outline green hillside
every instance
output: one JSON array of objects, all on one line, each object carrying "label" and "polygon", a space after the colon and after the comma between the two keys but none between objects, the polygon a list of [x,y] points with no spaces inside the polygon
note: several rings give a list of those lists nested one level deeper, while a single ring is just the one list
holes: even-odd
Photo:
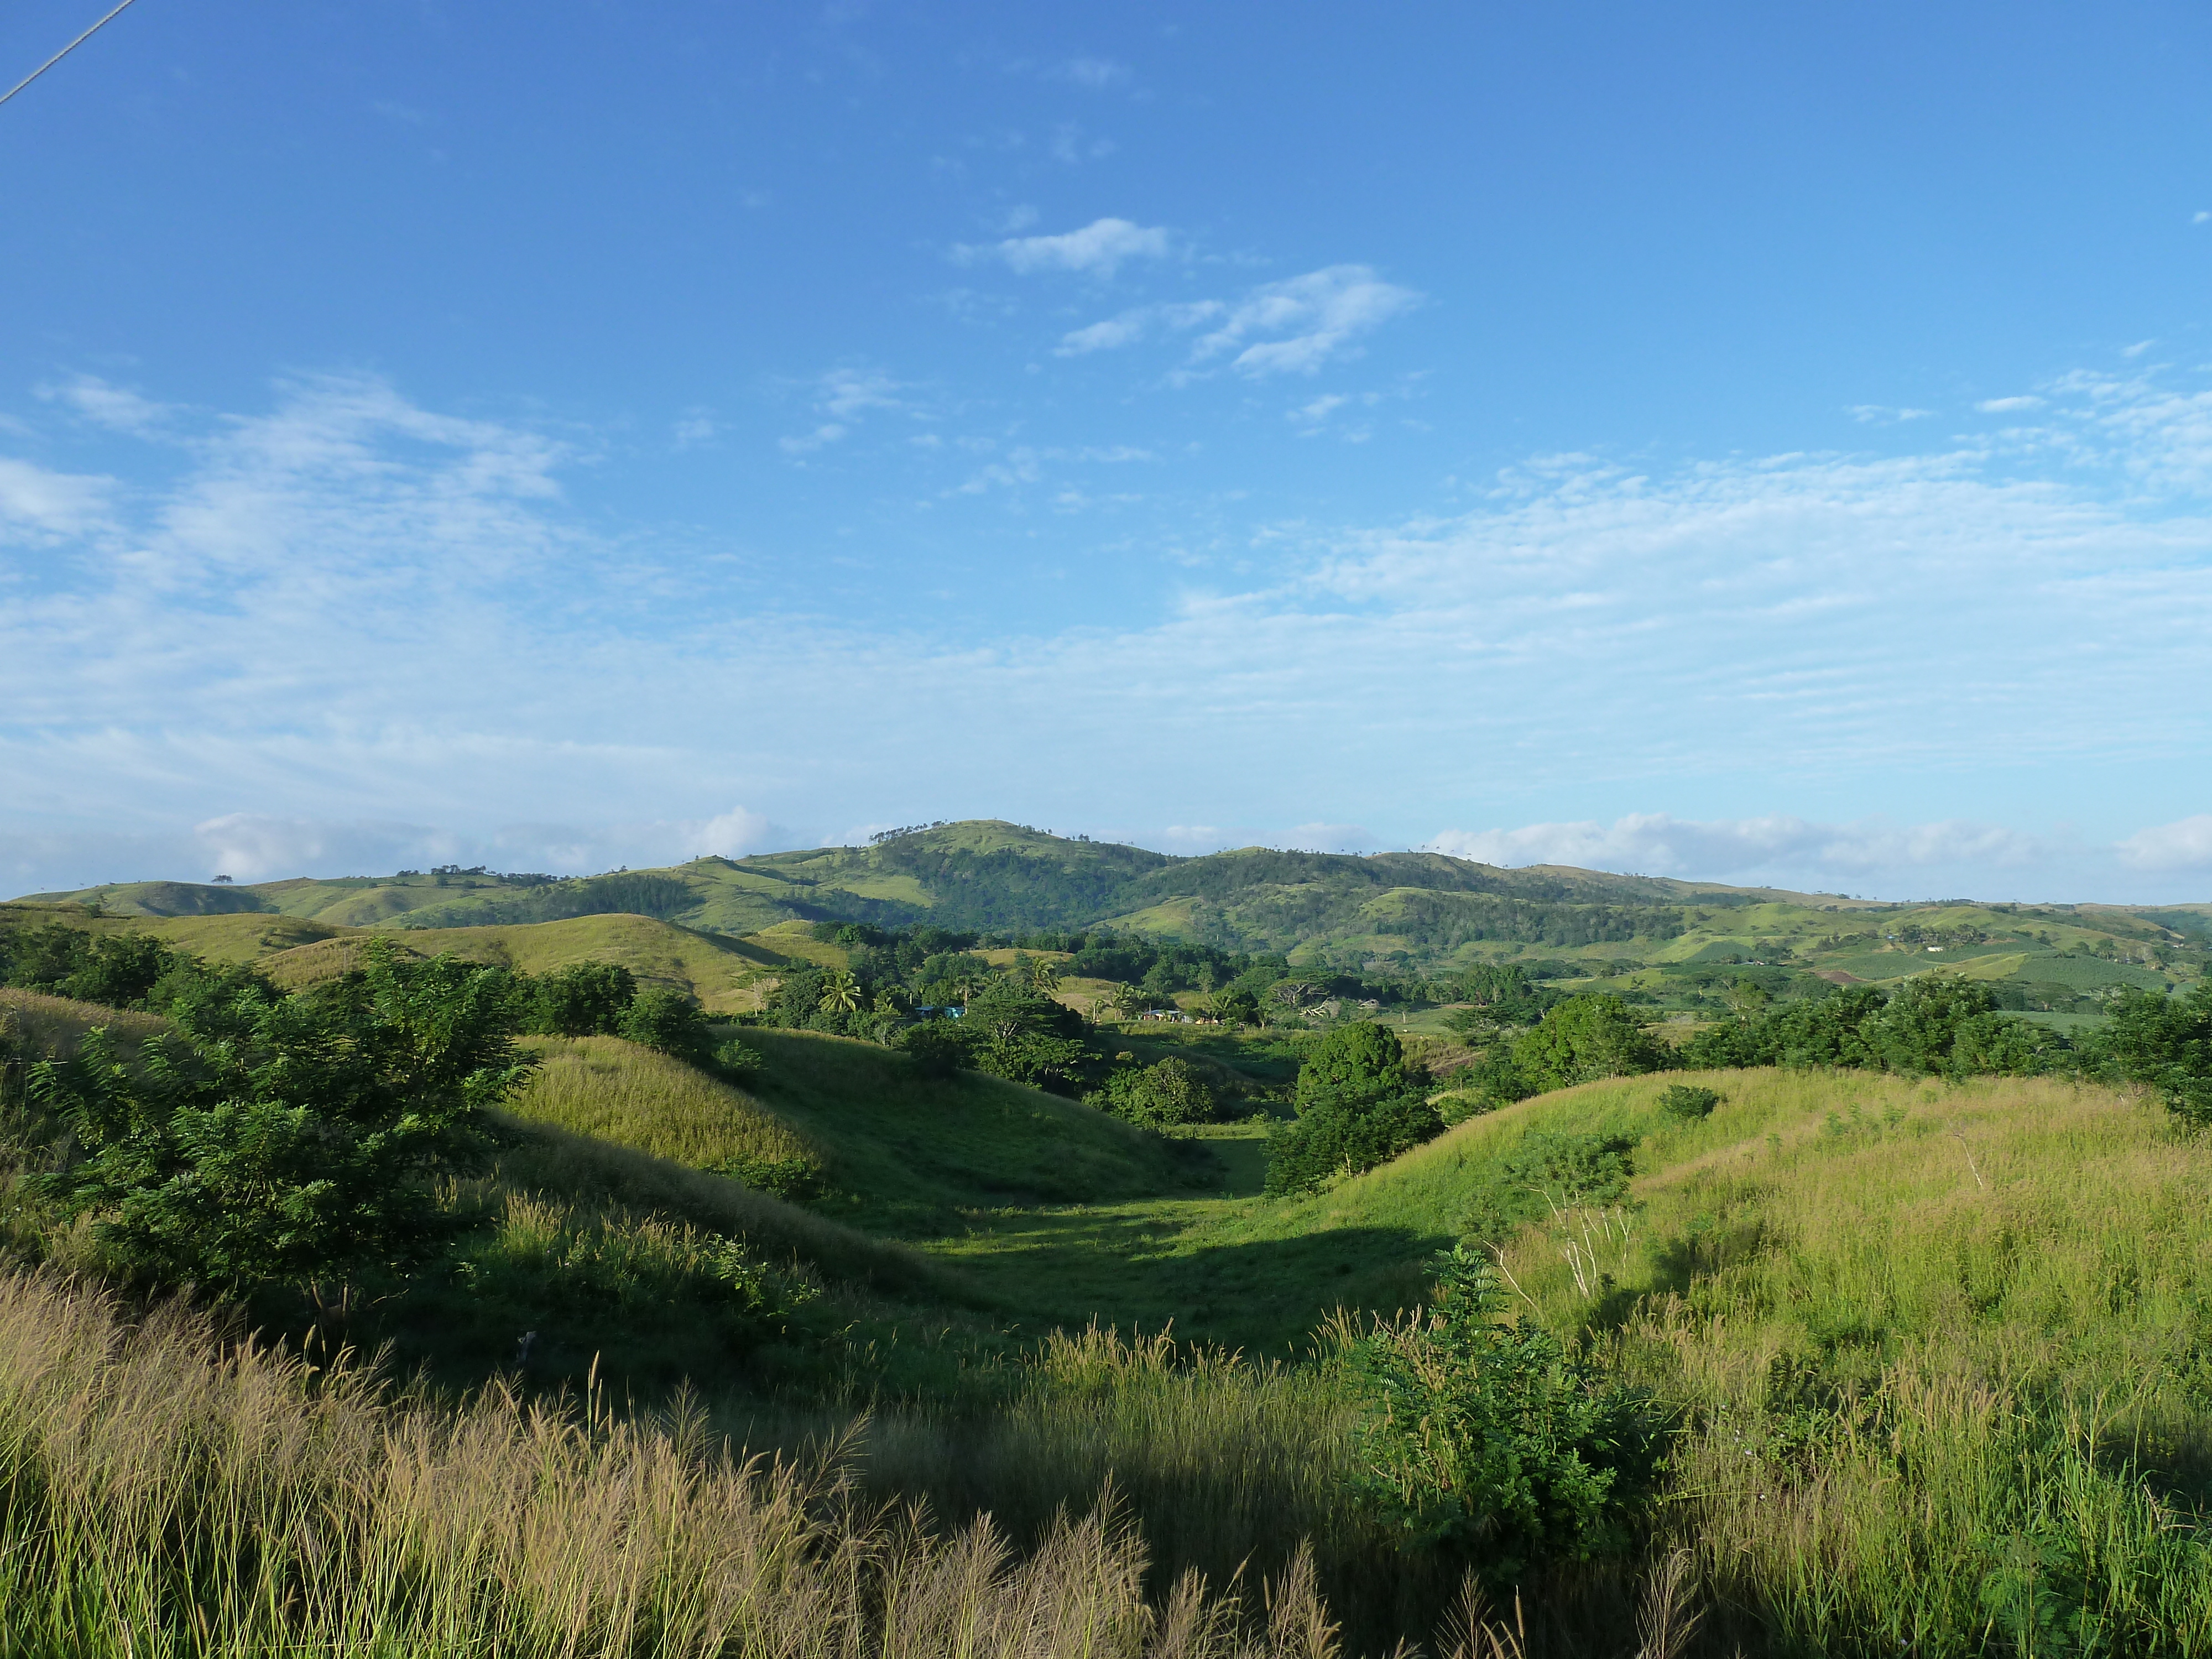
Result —
[{"label": "green hillside", "polygon": [[[263,958],[289,984],[348,962],[357,932],[397,933],[413,948],[540,969],[598,954],[651,981],[688,989],[715,1012],[757,1006],[787,961],[842,966],[845,952],[808,932],[821,922],[965,933],[982,951],[1021,942],[1052,950],[1072,933],[1108,930],[1243,957],[1273,956],[1410,1007],[1452,1000],[1455,979],[1482,963],[1514,963],[1565,990],[1600,984],[1661,1018],[1709,1018],[1735,980],[1749,977],[1771,995],[1806,995],[1827,983],[1890,982],[1941,969],[1994,982],[2005,1008],[2061,1020],[2094,1019],[2118,988],[2175,986],[2201,975],[2212,949],[2212,906],[1893,904],[1547,866],[1507,870],[1427,853],[1331,855],[1253,848],[1182,859],[983,819],[894,832],[866,847],[826,848],[562,880],[466,869],[231,886],[149,881],[37,897],[21,905],[100,908],[103,928],[133,923],[223,959]],[[1109,998],[1113,982],[1092,977],[1069,994]]]},{"label": "green hillside", "polygon": [[[1689,1571],[1711,1653],[2014,1652],[2046,1607],[2093,1652],[2189,1652],[2159,1632],[2212,1626],[2212,1413],[2205,1388],[2203,1310],[2212,1304],[2211,1149],[2148,1098],[2058,1077],[1948,1082],[1875,1072],[1673,1072],[1565,1088],[1476,1116],[1383,1165],[1293,1198],[1263,1194],[1269,1135],[1310,1035],[1135,1021],[1085,1036],[1139,1064],[1172,1055],[1231,1090],[1229,1120],[1153,1133],[1069,1099],[968,1071],[933,1078],[897,1048],[818,1030],[726,1023],[671,1054],[612,1036],[522,1037],[535,1070],[495,1119],[488,1158],[437,1187],[441,1256],[410,1279],[266,1290],[238,1310],[276,1337],[388,1347],[397,1365],[490,1404],[605,1382],[580,1445],[722,1432],[812,1468],[828,1447],[866,1503],[921,1505],[954,1528],[989,1512],[1017,1547],[1042,1549],[1110,1482],[1162,1574],[1280,1575],[1310,1541],[1315,1581],[1364,1652],[1425,1637],[1480,1551],[1413,1549],[1383,1523],[1360,1474],[1377,1421],[1362,1366],[1391,1342],[1419,1349],[1440,1250],[1466,1245],[1501,1273],[1492,1322],[1550,1335],[1665,1427],[1668,1462],[1620,1553],[1518,1581],[1535,1651],[1627,1655],[1639,1581]],[[1765,894],[1671,902],[1681,929],[1646,957],[1607,954],[1623,942],[1515,947],[1553,988],[1598,982],[1654,1010],[1717,975],[1802,989],[1814,969],[1887,983],[1932,968],[2079,994],[2170,981],[2197,960],[2177,930],[2136,913],[1943,905],[1827,910]],[[357,927],[265,910],[91,917],[79,906],[0,907],[0,927],[69,921],[105,936],[148,933],[309,987],[389,939],[426,981],[441,950],[532,970],[616,958],[728,1009],[800,969],[883,960],[884,939],[840,941],[788,919],[738,939],[631,913],[441,929]],[[72,1155],[15,1067],[0,1065],[0,1251],[96,1279],[117,1271],[97,1228],[68,1222],[23,1175]],[[66,1054],[96,1022],[117,1027],[131,1067],[162,1020],[14,990],[0,994],[0,1040],[19,1054]],[[1249,903],[1331,872],[1249,858],[1216,890]],[[1473,890],[1389,884],[1461,876],[1416,865],[1378,874],[1363,908]],[[996,972],[1094,957],[1002,945],[975,952]],[[1721,1097],[1705,1118],[1670,1115],[1662,1093],[1686,1083]],[[501,1480],[569,1432],[549,1417]],[[0,1325],[0,1407],[15,1363]],[[1450,1013],[1406,1000],[1392,1022]]]}]

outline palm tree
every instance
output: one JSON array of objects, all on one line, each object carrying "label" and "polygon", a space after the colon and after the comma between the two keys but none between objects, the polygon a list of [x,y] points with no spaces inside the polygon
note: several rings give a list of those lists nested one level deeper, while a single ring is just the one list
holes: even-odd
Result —
[{"label": "palm tree", "polygon": [[1047,959],[1040,957],[1030,961],[1026,965],[1030,986],[1041,994],[1050,994],[1064,971],[1060,965]]},{"label": "palm tree", "polygon": [[825,980],[819,1000],[819,1006],[823,1011],[850,1012],[857,1009],[860,1000],[860,986],[855,976],[849,969],[832,970]]}]

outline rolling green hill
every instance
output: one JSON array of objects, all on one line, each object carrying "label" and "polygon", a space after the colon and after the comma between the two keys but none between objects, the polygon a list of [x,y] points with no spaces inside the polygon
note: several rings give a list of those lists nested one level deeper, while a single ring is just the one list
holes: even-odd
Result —
[{"label": "rolling green hill", "polygon": [[[2212,1626],[2212,1555],[2199,1527],[2212,1486],[2202,1324],[2212,1298],[2211,1150],[2144,1098],[2055,1079],[1943,1082],[1869,1073],[1667,1073],[1565,1089],[1472,1119],[1393,1162],[1303,1198],[1263,1197],[1264,1123],[1214,1124],[1164,1139],[1073,1103],[972,1073],[931,1081],[883,1046],[812,1032],[746,1028],[764,1060],[744,1088],[617,1038],[531,1038],[540,1071],[501,1117],[492,1167],[453,1185],[450,1204],[475,1224],[452,1269],[377,1310],[312,1310],[378,1342],[455,1384],[530,1366],[548,1388],[594,1376],[646,1391],[687,1380],[752,1449],[838,1455],[871,1501],[927,1504],[954,1525],[988,1510],[1032,1546],[1111,1475],[1168,1572],[1277,1569],[1311,1537],[1331,1599],[1388,1651],[1405,1606],[1432,1609],[1451,1589],[1356,1502],[1357,1370],[1326,1362],[1364,1329],[1428,1296],[1436,1250],[1473,1239],[1492,1252],[1510,1306],[1645,1396],[1672,1431],[1648,1559],[1690,1559],[1717,1652],[1983,1651],[2002,1619],[2094,1613],[2099,1651],[2155,1651],[2158,1632]],[[1938,924],[1969,970],[2153,974],[2086,951],[2090,939],[2161,939],[2130,912],[2082,919],[1930,907],[1837,917],[1765,896],[1750,905],[1684,908],[1697,926],[1747,918],[1753,950],[1802,957],[1820,947],[1917,965]],[[773,953],[639,915],[399,933],[406,945],[458,943],[544,966],[599,949],[702,951],[760,973]],[[91,922],[222,943],[288,971],[357,949],[372,931],[257,911]],[[737,1250],[805,1291],[785,1339],[733,1340],[711,1320]],[[1571,1650],[1626,1654],[1619,1566],[1545,1579],[1556,1616],[1608,1634]],[[49,1047],[103,1019],[140,1042],[161,1021],[2,991],[0,1013]],[[86,1228],[37,1233],[1,1169],[0,1245],[96,1274],[99,1242]],[[818,1170],[810,1197],[787,1202],[715,1172],[763,1161]],[[1668,1116],[1661,1091],[1689,1080],[1723,1096],[1704,1120]],[[1185,1344],[1109,1335],[1171,1328]],[[1280,1043],[1218,1030],[1209,1045]],[[18,905],[16,921],[82,911]]]},{"label": "rolling green hill", "polygon": [[[266,956],[370,930],[403,933],[417,950],[514,951],[556,965],[571,943],[587,940],[647,977],[696,989],[717,1011],[746,1006],[764,972],[786,957],[828,960],[804,926],[819,921],[936,927],[1007,938],[1105,926],[1346,972],[1441,975],[1486,961],[1521,962],[1571,982],[1578,975],[1628,975],[1619,988],[1687,1007],[1732,969],[1776,968],[1838,980],[1889,981],[1945,967],[2016,983],[2027,1006],[2094,1012],[2086,999],[2122,985],[2170,984],[2200,974],[2212,945],[2212,906],[1883,904],[1846,898],[1545,866],[1506,870],[1425,852],[1340,856],[1253,848],[1184,859],[984,819],[899,832],[869,846],[826,848],[567,879],[460,870],[231,886],[149,881],[34,896],[37,905],[91,906],[222,956]],[[696,940],[737,939],[739,960],[713,963]],[[305,973],[344,952],[329,945],[283,969]],[[666,931],[648,936],[605,919],[631,915]],[[549,923],[571,931],[526,945]]]}]

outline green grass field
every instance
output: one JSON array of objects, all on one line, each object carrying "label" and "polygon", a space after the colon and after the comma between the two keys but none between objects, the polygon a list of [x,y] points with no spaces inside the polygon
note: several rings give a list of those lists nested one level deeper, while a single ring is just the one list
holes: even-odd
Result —
[{"label": "green grass field", "polygon": [[[143,1340],[85,1285],[108,1271],[96,1237],[53,1223],[13,1170],[0,1176],[0,1242],[44,1276],[0,1279],[0,1653],[270,1652],[286,1617],[337,1651],[361,1619],[417,1635],[423,1607],[452,1622],[447,1652],[718,1651],[629,1622],[623,1607],[728,1633],[653,1574],[705,1571],[671,1527],[728,1541],[782,1500],[711,1449],[714,1432],[807,1469],[819,1547],[921,1561],[980,1515],[1034,1572],[1110,1485],[1124,1507],[1084,1559],[1117,1562],[1120,1617],[1164,1619],[1179,1572],[1305,1583],[1363,1652],[1434,1638],[1465,1561],[1405,1552],[1351,1496],[1361,1401],[1337,1358],[1348,1332],[1421,1301],[1435,1251],[1471,1237],[1493,1243],[1517,1309],[1652,1397],[1672,1428],[1661,1501],[1626,1560],[1553,1569],[1522,1586],[1531,1652],[1630,1655],[1640,1584],[1685,1561],[1705,1654],[2212,1654],[2212,1142],[2180,1134],[2154,1101],[2048,1079],[1947,1084],[1859,1072],[1680,1073],[1584,1085],[1470,1120],[1386,1166],[1296,1200],[1261,1196],[1269,1120],[1310,1037],[1177,1026],[1101,1033],[1109,1050],[1188,1059],[1262,1110],[1162,1137],[1069,1101],[971,1073],[930,1081],[878,1044],[748,1027],[763,1064],[742,1088],[617,1038],[529,1039],[540,1069],[502,1121],[495,1164],[449,1194],[477,1229],[454,1275],[376,1306],[293,1308],[273,1329],[387,1343],[400,1375],[423,1365],[427,1392],[325,1403],[304,1373],[246,1365],[185,1313],[161,1315]],[[736,1006],[779,960],[830,958],[799,927],[769,928],[749,945],[629,915],[396,935],[415,950],[448,941],[535,971],[614,950]],[[570,1571],[519,1547],[464,1568],[396,1468],[560,1503],[535,1521],[583,1564]],[[281,1491],[353,1577],[297,1567],[324,1611],[273,1612],[257,1555],[192,1529]],[[150,924],[311,983],[365,937],[314,920],[241,910]],[[170,1486],[121,1486],[75,1454],[63,1397],[40,1380],[113,1363],[84,1406],[105,1446],[160,1445]],[[804,1292],[789,1330],[769,1339],[718,1312],[732,1244]],[[64,1050],[94,1020],[142,1042],[161,1022],[9,991],[0,1017],[38,1045]],[[1594,1199],[1533,1170],[1535,1152],[1589,1135],[1633,1145],[1627,1189]],[[753,1162],[814,1166],[819,1195],[792,1203],[714,1173]],[[2124,974],[2153,970],[2012,945],[1966,959]],[[582,1430],[532,1394],[611,1377]],[[57,1585],[125,1636],[69,1643]],[[1670,1118],[1661,1093],[1687,1081],[1723,1096],[1703,1121]],[[935,1518],[895,1546],[868,1505],[920,1504]],[[115,1389],[199,1390],[202,1406],[173,1419]],[[574,1469],[605,1473],[605,1529],[574,1531],[594,1488]],[[236,1640],[193,1636],[177,1595]]]}]

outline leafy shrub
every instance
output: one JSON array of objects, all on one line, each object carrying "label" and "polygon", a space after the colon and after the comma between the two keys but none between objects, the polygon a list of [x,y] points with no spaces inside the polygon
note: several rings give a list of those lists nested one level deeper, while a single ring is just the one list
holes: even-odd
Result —
[{"label": "leafy shrub", "polygon": [[1506,1323],[1508,1298],[1490,1261],[1462,1247],[1438,1258],[1438,1285],[1427,1311],[1348,1343],[1343,1357],[1369,1407],[1356,1435],[1361,1495],[1413,1546],[1461,1546],[1492,1584],[1514,1583],[1533,1565],[1621,1553],[1631,1544],[1635,1520],[1658,1483],[1665,1424],[1648,1398],[1613,1387],[1531,1318]]},{"label": "leafy shrub", "polygon": [[697,1004],[685,994],[667,988],[652,987],[638,994],[621,1016],[617,1033],[627,1040],[695,1062],[704,1055],[707,1043],[706,1021]]},{"label": "leafy shrub", "polygon": [[763,1056],[758,1051],[738,1039],[729,1039],[720,1043],[714,1049],[712,1058],[714,1067],[732,1081],[748,1082],[757,1077],[765,1063]]},{"label": "leafy shrub", "polygon": [[144,1007],[146,996],[166,973],[193,959],[169,949],[149,934],[96,935],[53,922],[0,937],[0,966],[8,984],[117,1008]]},{"label": "leafy shrub", "polygon": [[629,969],[616,964],[592,961],[575,963],[538,978],[532,987],[531,1030],[566,1036],[616,1034],[637,994],[636,982]]},{"label": "leafy shrub", "polygon": [[802,1158],[773,1159],[760,1158],[742,1158],[727,1160],[711,1171],[752,1188],[794,1201],[817,1197],[823,1191],[822,1171],[813,1162]]},{"label": "leafy shrub", "polygon": [[1211,1121],[1218,1112],[1218,1102],[1212,1089],[1185,1060],[1170,1057],[1146,1067],[1127,1066],[1112,1073],[1096,1097],[1097,1103],[1115,1115],[1150,1127]]},{"label": "leafy shrub", "polygon": [[[696,1370],[740,1358],[769,1338],[784,1333],[814,1294],[805,1283],[763,1265],[746,1253],[742,1241],[663,1218],[584,1210],[529,1195],[510,1194],[489,1226],[472,1233],[454,1254],[452,1286],[465,1297],[463,1336],[495,1344],[488,1358],[504,1359],[524,1331],[532,1334],[532,1369],[577,1369],[616,1332],[630,1336],[623,1349],[668,1347]],[[631,1351],[614,1356],[627,1369],[644,1356]]]},{"label": "leafy shrub", "polygon": [[1357,1022],[1336,1028],[1308,1052],[1296,1082],[1297,1120],[1271,1135],[1265,1190],[1275,1195],[1319,1190],[1333,1179],[1371,1169],[1441,1133],[1443,1121],[1429,1100],[1426,1073],[1409,1061],[1395,1032],[1373,1022]]},{"label": "leafy shrub", "polygon": [[1696,1085],[1675,1085],[1665,1089],[1659,1099],[1660,1109],[1668,1115],[1686,1121],[1699,1121],[1710,1115],[1723,1098],[1717,1091]]},{"label": "leafy shrub", "polygon": [[2158,1090],[2172,1113],[2196,1127],[2212,1127],[2212,980],[2202,981],[2185,996],[2168,996],[2130,989],[2116,1001],[2105,1029],[2092,1041],[2087,1058],[2094,1068],[2118,1080],[2147,1084]]},{"label": "leafy shrub", "polygon": [[1054,1000],[1009,979],[998,978],[969,1000],[960,1024],[968,1050],[968,1066],[1009,1081],[1071,1094],[1089,1057],[1081,1038],[1084,1028],[1080,1016]]},{"label": "leafy shrub", "polygon": [[1907,1075],[2029,1075],[2062,1065],[2069,1046],[2058,1033],[1997,1013],[1990,988],[1950,973],[1916,977],[1893,994],[1874,986],[1856,986],[1817,1000],[1790,1003],[1699,1032],[1683,1048],[1685,1063],[1707,1068],[1778,1065],[1800,1068],[1827,1066],[1887,1070]]},{"label": "leafy shrub", "polygon": [[1462,1116],[1473,1115],[1524,1099],[1536,1092],[1517,1065],[1510,1045],[1498,1044],[1474,1061],[1450,1074],[1449,1084],[1468,1103]]},{"label": "leafy shrub", "polygon": [[1580,1205],[1606,1206],[1625,1199],[1634,1172],[1635,1137],[1594,1133],[1541,1133],[1525,1135],[1511,1152],[1492,1164],[1477,1177],[1461,1219],[1461,1232],[1487,1243],[1503,1243],[1522,1223]]},{"label": "leafy shrub", "polygon": [[443,957],[429,963],[400,959],[380,944],[370,946],[363,968],[308,996],[276,999],[250,991],[229,1004],[196,1004],[179,1011],[186,1047],[150,1040],[137,1067],[125,1068],[103,1029],[90,1034],[75,1060],[40,1062],[30,1079],[33,1097],[70,1127],[84,1155],[79,1163],[37,1178],[38,1192],[95,1221],[97,1234],[127,1267],[171,1283],[195,1281],[231,1291],[362,1267],[404,1271],[420,1264],[450,1229],[431,1185],[437,1175],[471,1166],[482,1150],[481,1113],[514,1092],[526,1074],[511,1049],[507,988],[496,975]]},{"label": "leafy shrub", "polygon": [[1444,1121],[1420,1089],[1370,1100],[1329,1103],[1315,1108],[1270,1136],[1265,1189],[1271,1196],[1322,1190],[1331,1180],[1370,1170],[1434,1138],[1443,1131]]},{"label": "leafy shrub", "polygon": [[901,1035],[895,1047],[908,1056],[920,1074],[927,1078],[945,1078],[969,1064],[967,1043],[957,1022],[947,1019],[932,1019],[915,1024]]},{"label": "leafy shrub", "polygon": [[1321,1099],[1376,1097],[1399,1092],[1408,1085],[1408,1063],[1396,1033],[1373,1021],[1347,1023],[1332,1031],[1305,1054],[1295,1086],[1297,1108],[1303,1113]]},{"label": "leafy shrub", "polygon": [[1549,1010],[1536,1026],[1514,1042],[1512,1055],[1516,1068],[1535,1093],[1601,1079],[1639,1074],[1667,1068],[1674,1060],[1664,1046],[1649,1036],[1618,996],[1591,993],[1570,998]]}]

